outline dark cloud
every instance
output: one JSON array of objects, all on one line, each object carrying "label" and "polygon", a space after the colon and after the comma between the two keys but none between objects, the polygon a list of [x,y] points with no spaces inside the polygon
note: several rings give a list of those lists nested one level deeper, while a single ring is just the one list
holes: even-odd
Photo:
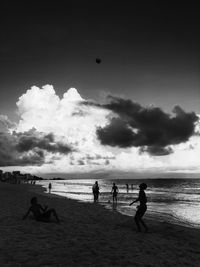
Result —
[{"label": "dark cloud", "polygon": [[41,150],[35,149],[29,153],[25,153],[14,161],[15,165],[17,166],[21,166],[36,165],[40,166],[44,164],[45,162],[45,155],[43,150]]},{"label": "dark cloud", "polygon": [[58,153],[62,154],[66,154],[71,153],[72,149],[69,145],[63,144],[59,142],[56,142],[53,134],[49,134],[45,135],[44,133],[40,133],[33,129],[27,132],[19,133],[13,132],[12,134],[7,132],[0,132],[0,166],[18,166],[37,165],[41,165],[45,163],[45,155],[48,151],[53,154]]},{"label": "dark cloud", "polygon": [[145,147],[141,147],[140,149],[140,153],[142,153],[146,152],[150,154],[158,156],[162,156],[167,155],[172,153],[173,151],[171,147],[167,147],[151,146],[147,146]]},{"label": "dark cloud", "polygon": [[110,103],[101,105],[89,102],[84,104],[107,109],[111,111],[115,114],[110,120],[109,124],[104,127],[99,127],[97,130],[97,136],[102,144],[106,145],[122,147],[129,147],[133,146],[141,148],[141,151],[145,151],[154,155],[165,155],[173,152],[169,146],[185,142],[194,134],[195,123],[198,119],[197,115],[193,112],[185,112],[181,107],[177,106],[173,109],[173,115],[164,112],[161,108],[155,107],[142,107],[141,105],[130,100],[126,100],[118,97],[108,96],[109,102]]},{"label": "dark cloud", "polygon": [[44,136],[37,135],[33,135],[28,132],[23,133],[15,134],[18,138],[18,142],[16,146],[17,151],[20,152],[24,152],[29,151],[33,149],[37,148],[45,150],[49,152],[56,153],[56,152],[64,154],[68,154],[71,150],[71,148],[67,145],[63,144],[59,142],[55,142],[53,134],[44,135]]},{"label": "dark cloud", "polygon": [[85,162],[84,161],[80,159],[79,161],[78,159],[78,165],[85,165]]},{"label": "dark cloud", "polygon": [[132,146],[134,138],[134,133],[130,127],[127,122],[124,121],[119,118],[112,118],[109,124],[103,128],[99,127],[98,129],[97,127],[97,135],[103,145],[117,146],[126,148]]}]

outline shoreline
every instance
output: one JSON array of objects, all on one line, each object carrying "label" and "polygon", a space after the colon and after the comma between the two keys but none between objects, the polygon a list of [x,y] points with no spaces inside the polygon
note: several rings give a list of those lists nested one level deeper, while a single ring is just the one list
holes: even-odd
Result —
[{"label": "shoreline", "polygon": [[[86,203],[51,194],[45,193],[41,185],[26,185],[28,184],[15,185],[0,183],[0,194],[1,198],[0,207],[1,211],[0,216],[0,232],[1,236],[0,243],[2,250],[0,258],[0,266],[85,266],[175,266],[199,266],[200,231],[197,229],[165,223],[161,223],[147,218],[145,220],[149,226],[150,233],[137,233],[133,218],[116,212],[111,212],[100,205],[92,203]],[[32,196],[37,196],[40,203],[56,209],[61,220],[61,224],[56,224],[52,218],[52,223],[37,222],[31,216],[23,222],[22,217],[26,212],[29,207],[29,203]]]},{"label": "shoreline", "polygon": [[[154,211],[147,209],[147,211],[144,218],[146,218],[150,220],[155,220],[161,223],[164,222],[166,222],[170,224],[180,226],[197,229],[200,229],[200,224],[182,220],[179,218],[169,214],[161,213],[157,213]],[[119,205],[114,208],[116,213],[117,211],[119,214],[133,218],[135,214],[136,210],[135,209],[131,210],[133,211],[132,214],[127,213],[124,211],[117,208],[121,205]],[[81,200],[61,195],[58,193],[53,193],[52,191],[51,195],[53,195],[73,200],[84,203],[88,203],[93,204],[93,201]],[[97,203],[100,205],[104,207],[105,209],[110,211],[111,213],[113,209],[112,205],[112,201],[110,202],[101,202],[101,200]],[[44,188],[42,184],[36,184],[38,185]],[[44,192],[44,194],[49,194]]]}]

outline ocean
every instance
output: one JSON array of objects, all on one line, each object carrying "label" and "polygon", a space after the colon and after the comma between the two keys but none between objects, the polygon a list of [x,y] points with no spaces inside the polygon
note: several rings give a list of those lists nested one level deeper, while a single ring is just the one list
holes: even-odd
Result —
[{"label": "ocean", "polygon": [[[200,179],[98,179],[100,190],[99,203],[112,211],[121,213],[130,216],[134,216],[138,204],[136,203],[129,207],[130,202],[137,198],[139,190],[139,184],[145,182],[148,186],[146,193],[148,201],[148,208],[145,216],[151,217],[157,220],[182,225],[198,228],[200,228]],[[64,180],[44,180],[36,182],[45,188],[48,194],[48,186],[49,182],[53,183],[51,193],[80,201],[89,202],[93,202],[92,186],[96,180],[93,179],[68,179]],[[117,206],[112,204],[112,199],[111,190],[113,182],[115,182],[119,190]],[[129,188],[127,190],[127,183]]]}]

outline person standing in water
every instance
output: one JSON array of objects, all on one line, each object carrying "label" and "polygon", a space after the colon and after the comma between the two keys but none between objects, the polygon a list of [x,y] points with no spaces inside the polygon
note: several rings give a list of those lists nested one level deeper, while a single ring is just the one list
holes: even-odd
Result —
[{"label": "person standing in water", "polygon": [[146,183],[141,183],[139,186],[140,189],[138,198],[129,204],[130,206],[134,203],[139,201],[140,203],[140,204],[137,208],[137,210],[135,216],[135,222],[137,226],[139,232],[141,232],[141,230],[140,223],[144,227],[146,232],[148,231],[148,227],[147,226],[142,219],[142,218],[145,213],[147,209],[147,204],[146,206],[147,200],[146,196],[145,191],[147,188],[147,187]]},{"label": "person standing in water", "polygon": [[97,181],[96,181],[92,188],[94,198],[94,202],[98,202],[99,194],[99,186]]},{"label": "person standing in water", "polygon": [[129,185],[127,183],[126,186],[127,194],[129,191]]},{"label": "person standing in water", "polygon": [[50,182],[48,186],[49,192],[50,193],[51,193],[52,185]]},{"label": "person standing in water", "polygon": [[113,197],[113,203],[116,202],[117,204],[117,196],[119,191],[117,186],[115,184],[114,182],[112,188],[111,193]]}]

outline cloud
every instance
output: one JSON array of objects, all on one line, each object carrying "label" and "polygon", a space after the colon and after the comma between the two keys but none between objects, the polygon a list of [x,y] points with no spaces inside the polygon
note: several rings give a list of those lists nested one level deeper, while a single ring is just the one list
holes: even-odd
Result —
[{"label": "cloud", "polygon": [[6,115],[0,115],[0,132],[9,132],[13,130],[14,128],[15,130],[16,124],[10,121]]},{"label": "cloud", "polygon": [[[168,114],[158,107],[143,107],[139,104],[131,101],[116,97],[109,96],[110,103],[102,105],[97,104],[96,106],[110,110],[115,114],[115,117],[111,118],[108,124],[103,127],[98,127],[97,131],[97,135],[102,144],[105,145],[116,146],[125,148],[128,147],[140,147],[141,151],[145,151],[154,155],[165,155],[170,153],[174,150],[168,146],[188,141],[195,131],[195,124],[198,120],[198,116],[193,112],[186,113],[180,106],[175,106],[173,110],[173,115]],[[85,105],[96,105],[94,104],[88,103]]]},{"label": "cloud", "polygon": [[45,150],[49,152],[56,153],[67,154],[72,151],[72,148],[68,145],[63,144],[60,142],[55,142],[55,139],[53,134],[51,133],[47,135],[36,133],[38,132],[28,131],[30,132],[18,133],[14,133],[14,135],[18,138],[16,146],[17,151],[20,152],[26,152],[32,150],[36,148]]},{"label": "cloud", "polygon": [[61,98],[56,95],[55,91],[51,85],[46,85],[41,88],[34,86],[23,95],[19,99],[17,103],[19,114],[21,118],[18,125],[17,130],[21,132],[29,130],[33,127],[42,132],[47,133],[53,132],[55,136],[64,136],[67,138],[68,142],[83,149],[90,149],[91,143],[96,142],[96,126],[104,126],[107,122],[106,116],[110,112],[106,110],[100,110],[95,107],[87,107],[79,104],[85,101],[79,94],[75,88],[70,88]]},{"label": "cloud", "polygon": [[154,107],[143,107],[139,104],[129,100],[110,96],[107,104],[96,103],[83,99],[75,88],[71,88],[62,96],[58,96],[52,85],[46,85],[41,88],[33,86],[22,95],[17,102],[18,112],[20,119],[18,124],[14,124],[5,116],[0,116],[0,166],[22,166],[19,170],[35,173],[56,173],[102,171],[119,171],[117,170],[144,172],[152,171],[160,172],[188,170],[199,171],[200,145],[200,119],[194,112],[187,113],[177,106],[172,114],[165,113],[162,109]]},{"label": "cloud", "polygon": [[[116,157],[110,154],[110,156],[107,152],[107,155],[94,154],[96,155],[88,154],[84,155],[83,157],[78,160],[79,165],[91,165],[89,166],[96,165],[109,165],[112,160],[115,160]],[[74,158],[72,159],[71,157],[71,164],[74,165],[75,165],[74,162],[75,159]],[[79,163],[81,162],[82,164]]]},{"label": "cloud", "polygon": [[139,151],[142,153],[146,152],[152,155],[161,156],[163,156],[173,153],[173,149],[171,147],[167,147],[151,146],[144,146],[142,147],[141,147]]},{"label": "cloud", "polygon": [[[47,147],[45,141],[48,137],[49,133],[53,134],[56,140],[57,146],[48,147],[49,150],[59,149],[59,153],[62,147],[60,145],[58,149],[59,143],[69,144],[73,149],[73,160],[71,160],[68,154],[62,155],[62,157],[54,157],[54,165],[48,166],[51,172],[52,166],[58,169],[69,170],[72,165],[82,166],[95,165],[95,162],[103,165],[107,159],[97,158],[93,160],[86,159],[88,154],[93,157],[98,154],[100,157],[113,156],[111,152],[107,151],[100,143],[96,136],[96,127],[105,126],[108,120],[107,116],[109,115],[110,111],[103,109],[99,110],[99,108],[82,105],[80,104],[86,101],[83,99],[75,88],[71,88],[60,97],[56,93],[52,85],[46,85],[41,88],[34,86],[19,98],[17,105],[20,118],[19,123],[16,128],[16,132],[19,133],[27,132],[34,127],[39,132],[44,133],[46,137],[41,143],[34,137],[32,138],[20,136],[23,141],[23,146],[31,147],[37,145],[41,148]],[[19,148],[22,148],[21,144],[19,142]],[[48,160],[52,162],[52,158]],[[85,164],[80,165],[81,162]]]},{"label": "cloud", "polygon": [[41,165],[45,162],[44,155],[43,151],[37,148],[33,149],[32,151],[28,151],[25,153],[20,152],[17,150],[18,138],[15,136],[9,133],[5,133],[1,132],[0,135],[0,165],[1,167],[6,166],[16,166],[37,165]]},{"label": "cloud", "polygon": [[48,151],[52,154],[58,153],[61,154],[66,154],[71,153],[72,149],[69,145],[63,144],[60,142],[56,142],[53,134],[46,135],[38,132],[34,129],[22,133],[20,132],[16,132],[10,133],[0,132],[0,166],[16,166],[37,165],[41,165],[46,162],[45,155]]},{"label": "cloud", "polygon": [[132,129],[126,121],[122,120],[119,118],[112,118],[110,121],[110,123],[104,127],[98,127],[97,130],[97,135],[99,139],[103,145],[118,146],[122,148],[126,148],[132,146],[133,142],[134,136],[135,135]]}]

